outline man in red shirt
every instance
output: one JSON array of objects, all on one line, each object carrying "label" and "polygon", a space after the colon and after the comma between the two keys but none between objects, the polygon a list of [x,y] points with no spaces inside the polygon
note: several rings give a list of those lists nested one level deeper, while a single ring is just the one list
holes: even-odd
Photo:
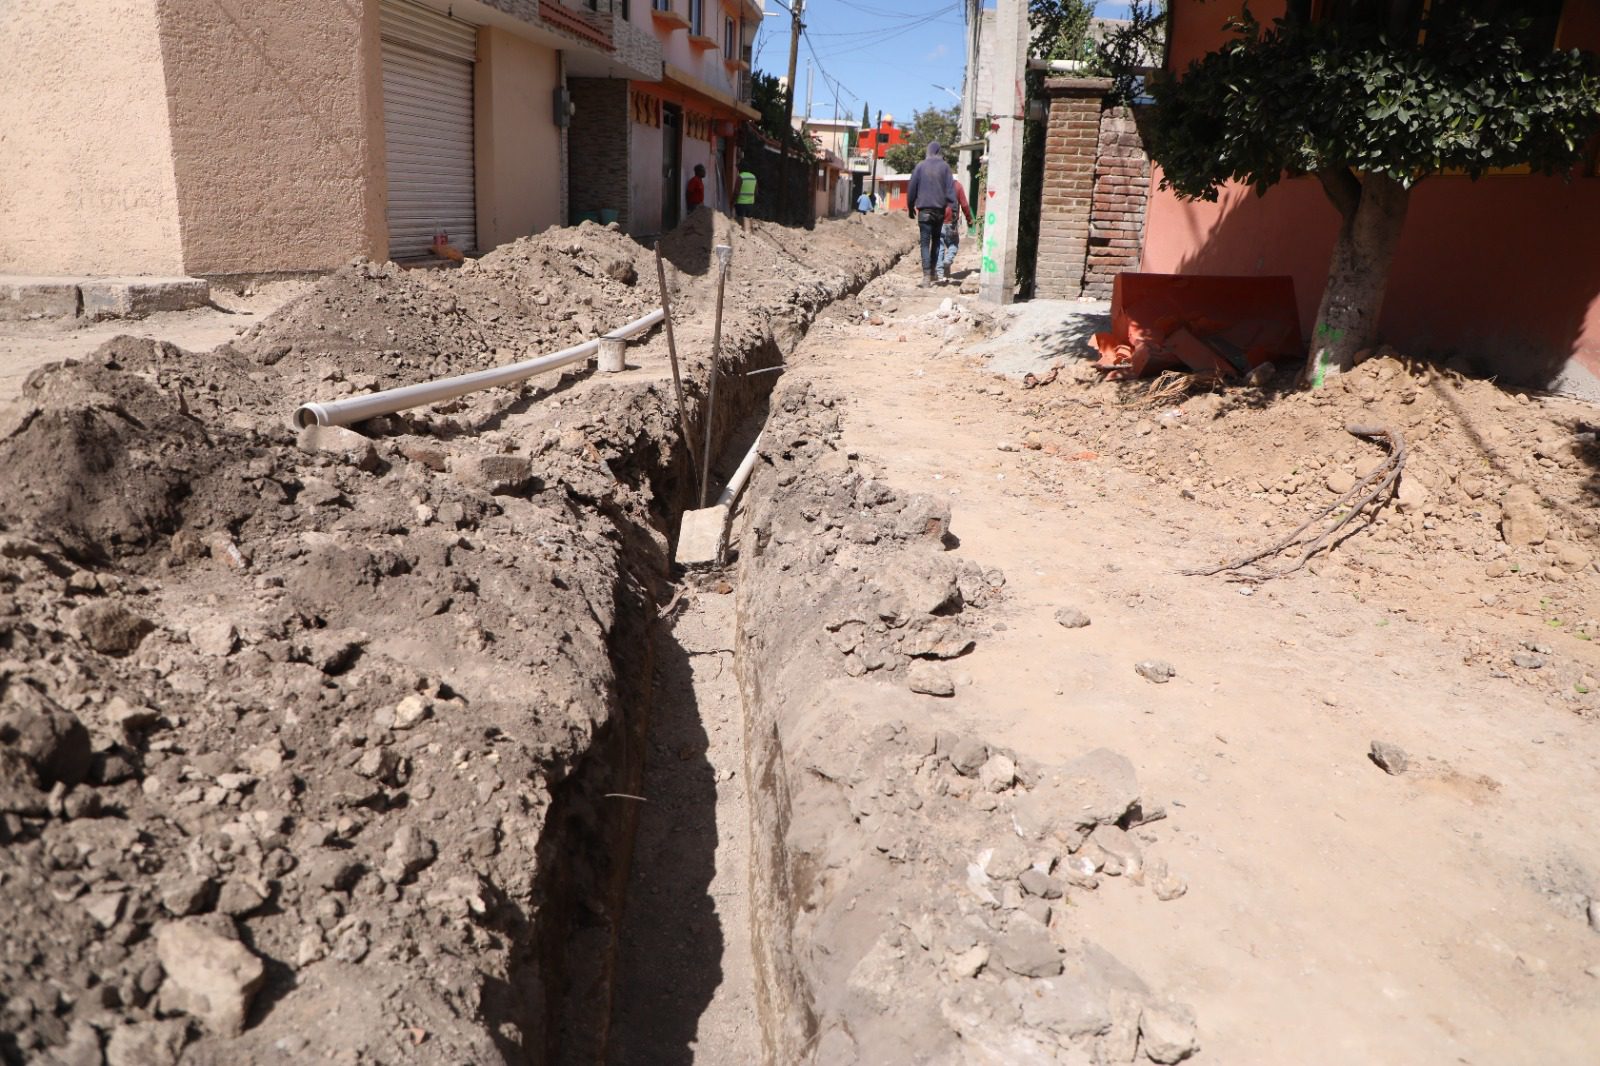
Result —
[{"label": "man in red shirt", "polygon": [[704,185],[705,167],[701,164],[696,164],[693,171],[693,175],[688,182],[685,196],[687,207],[690,212],[704,203]]}]

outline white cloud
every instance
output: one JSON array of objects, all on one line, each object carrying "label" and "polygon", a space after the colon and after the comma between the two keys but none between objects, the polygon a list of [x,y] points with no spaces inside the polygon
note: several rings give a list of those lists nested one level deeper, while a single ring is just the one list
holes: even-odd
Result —
[{"label": "white cloud", "polygon": [[946,44],[941,43],[923,58],[926,62],[930,62],[938,60],[948,54],[948,48]]}]

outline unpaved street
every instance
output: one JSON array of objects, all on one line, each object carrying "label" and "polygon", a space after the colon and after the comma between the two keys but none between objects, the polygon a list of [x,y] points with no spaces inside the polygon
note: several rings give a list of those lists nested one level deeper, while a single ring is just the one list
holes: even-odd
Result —
[{"label": "unpaved street", "polygon": [[[905,265],[861,294],[863,308],[886,308],[884,327],[862,326],[858,310],[842,308],[812,332],[795,361],[800,374],[842,397],[843,444],[896,489],[947,498],[959,555],[1005,570],[1005,597],[963,668],[954,699],[922,698],[932,726],[992,737],[1047,763],[1104,745],[1129,755],[1150,802],[1166,807],[1160,851],[1189,887],[1179,900],[1105,890],[1072,895],[1070,924],[1194,1005],[1204,1061],[1235,1063],[1586,1062],[1600,1036],[1600,940],[1584,913],[1600,872],[1592,809],[1599,751],[1592,698],[1529,679],[1507,661],[1521,639],[1552,645],[1544,670],[1596,674],[1589,633],[1571,631],[1600,601],[1592,567],[1527,593],[1548,609],[1529,618],[1516,591],[1466,599],[1447,592],[1459,558],[1354,582],[1343,564],[1369,546],[1358,535],[1323,568],[1259,586],[1177,574],[1263,541],[1259,507],[1206,507],[1188,483],[1156,477],[1108,452],[1119,416],[1137,445],[1191,451],[1204,438],[1133,426],[1157,412],[1117,415],[1107,390],[1067,380],[1031,391],[986,373],[974,339],[944,340],[953,317],[933,314],[951,290],[917,291]],[[1395,742],[1430,769],[1392,777],[1367,758],[1372,740]],[[1177,676],[1156,686],[1133,670],[1151,657],[1173,663]],[[1037,345],[1021,333],[981,344],[988,357]],[[1067,629],[1054,618],[1063,605],[1083,610],[1091,625]],[[1249,441],[1218,425],[1211,442],[1247,450]],[[1048,451],[1018,446],[1030,433],[1053,444]],[[1472,653],[1486,643],[1497,648],[1491,664]],[[1575,615],[1548,607],[1557,591]]]},{"label": "unpaved street", "polygon": [[[1600,777],[1600,530],[1595,409],[1381,353],[1314,394],[1277,379],[1204,392],[1191,379],[1106,383],[1079,358],[1104,305],[983,307],[955,285],[920,291],[905,220],[878,216],[795,231],[698,213],[662,242],[687,402],[680,414],[663,330],[632,343],[619,374],[569,370],[344,427],[287,428],[296,403],[355,396],[561,349],[658,307],[654,252],[593,223],[516,242],[454,271],[354,262],[239,330],[219,312],[140,324],[141,335],[81,353],[86,329],[27,353],[85,357],[33,376],[0,420],[0,913],[0,1062],[172,1066],[213,1062],[858,1064],[1583,1064],[1600,1041],[1600,841],[1591,807]],[[701,492],[680,419],[715,451],[711,497],[761,435],[724,566],[688,571],[671,563],[680,520]],[[1341,511],[1342,493],[1395,452],[1346,428],[1376,423],[1407,449],[1396,495],[1310,560],[1299,546],[1242,571],[1190,576]],[[720,359],[711,360],[717,244],[733,246]]]}]

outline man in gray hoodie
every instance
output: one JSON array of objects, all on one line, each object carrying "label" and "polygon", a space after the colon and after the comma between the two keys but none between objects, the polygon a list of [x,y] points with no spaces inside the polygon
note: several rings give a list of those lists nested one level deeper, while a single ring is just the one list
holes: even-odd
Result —
[{"label": "man in gray hoodie", "polygon": [[922,288],[933,285],[935,260],[939,250],[940,236],[947,207],[956,205],[957,201],[952,170],[941,156],[941,146],[937,141],[928,143],[925,159],[914,168],[909,181],[907,193],[908,213],[918,221],[920,232],[920,246],[923,274]]}]

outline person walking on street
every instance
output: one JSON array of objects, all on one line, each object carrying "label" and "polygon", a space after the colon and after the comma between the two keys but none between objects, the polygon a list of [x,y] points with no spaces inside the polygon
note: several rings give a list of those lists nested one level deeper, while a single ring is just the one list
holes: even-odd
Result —
[{"label": "person walking on street", "polygon": [[908,213],[918,221],[920,233],[920,248],[923,272],[922,288],[931,287],[934,279],[935,259],[939,251],[940,236],[948,207],[956,203],[953,172],[941,155],[941,145],[935,141],[928,144],[924,160],[917,164],[910,177],[907,190]]},{"label": "person walking on street", "polygon": [[873,204],[872,199],[869,193],[863,191],[858,198],[856,205],[857,212],[864,217],[873,210]]},{"label": "person walking on street", "polygon": [[696,164],[693,170],[693,175],[687,183],[685,198],[688,211],[692,212],[704,203],[704,179],[706,170],[703,164]]},{"label": "person walking on street", "polygon": [[936,281],[943,283],[948,277],[959,245],[960,233],[960,220],[964,218],[966,226],[970,229],[973,223],[973,217],[964,188],[959,180],[954,180],[956,202],[946,206],[939,251],[935,266]]},{"label": "person walking on street", "polygon": [[735,200],[735,212],[745,233],[749,234],[751,226],[751,216],[756,197],[757,177],[747,169],[740,171],[737,192]]}]

